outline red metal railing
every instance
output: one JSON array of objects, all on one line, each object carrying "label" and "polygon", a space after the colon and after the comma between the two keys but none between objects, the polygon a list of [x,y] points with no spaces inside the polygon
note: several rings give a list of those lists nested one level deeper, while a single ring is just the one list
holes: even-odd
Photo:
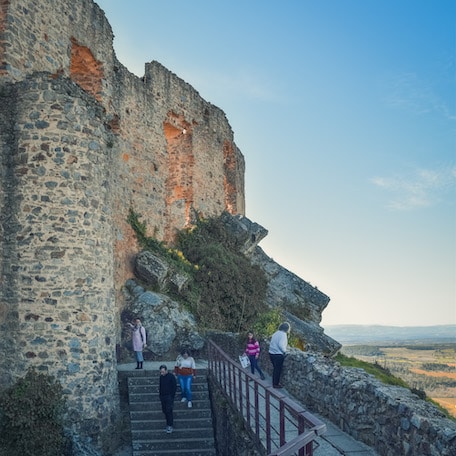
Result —
[{"label": "red metal railing", "polygon": [[208,341],[208,367],[210,375],[216,380],[234,407],[239,411],[259,442],[265,446],[269,456],[291,456],[297,454],[301,456],[312,456],[315,438],[326,432],[326,425],[319,420],[290,398],[263,381],[259,380],[248,371],[242,368],[239,363],[233,360],[219,347],[212,341]]}]

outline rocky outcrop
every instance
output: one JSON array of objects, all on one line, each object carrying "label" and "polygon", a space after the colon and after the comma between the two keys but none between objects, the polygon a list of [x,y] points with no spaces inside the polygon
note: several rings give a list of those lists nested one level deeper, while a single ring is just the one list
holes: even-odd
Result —
[{"label": "rocky outcrop", "polygon": [[190,278],[185,274],[172,268],[168,263],[149,251],[142,251],[135,257],[135,275],[144,282],[153,287],[162,291],[169,290],[180,294],[186,287]]},{"label": "rocky outcrop", "polygon": [[[147,330],[147,347],[145,354],[145,359],[163,359],[164,355],[174,356],[183,348],[189,348],[195,354],[204,347],[204,338],[200,335],[193,315],[182,307],[181,305],[164,294],[146,290],[134,280],[128,280],[125,286],[125,295],[130,316],[138,316]],[[126,329],[123,340],[123,347],[132,350],[129,341],[129,331]]]},{"label": "rocky outcrop", "polygon": [[285,310],[285,314],[292,325],[294,333],[305,342],[305,349],[314,351],[328,355],[333,355],[341,348],[341,344],[325,334],[323,329],[319,325],[322,317],[322,313],[330,301],[329,297],[296,275],[274,261],[257,245],[269,233],[266,229],[244,216],[232,216],[224,212],[222,219],[230,231],[237,239],[243,253],[250,258],[252,263],[259,266],[264,272],[268,280],[268,284],[266,300],[268,305],[272,308],[279,307]]},{"label": "rocky outcrop", "polygon": [[[244,216],[233,216],[224,212],[221,218],[227,228],[236,239],[240,250],[264,271],[268,280],[267,303],[271,308],[278,307],[283,309],[286,317],[292,325],[293,331],[305,345],[304,349],[314,351],[327,355],[333,355],[342,347],[339,343],[325,334],[319,325],[322,313],[330,298],[297,276],[276,263],[262,251],[258,244],[267,234],[267,230]],[[126,289],[130,291],[129,307],[130,311],[142,317],[144,323],[155,327],[158,323],[165,328],[156,339],[156,346],[149,345],[150,350],[156,354],[164,354],[170,348],[183,343],[194,350],[200,350],[200,338],[194,339],[187,334],[180,334],[185,327],[196,331],[196,326],[192,316],[187,312],[178,311],[179,305],[165,296],[169,290],[178,293],[184,292],[188,279],[185,274],[179,272],[161,258],[149,251],[142,251],[135,257],[135,275],[148,286],[164,294],[144,290],[136,291],[139,286],[128,280]],[[174,322],[170,320],[173,315],[178,319]],[[196,346],[191,345],[196,342]],[[171,307],[174,311],[170,312]]]},{"label": "rocky outcrop", "polygon": [[304,344],[303,350],[311,351],[323,354],[329,356],[336,354],[341,349],[342,345],[338,342],[325,334],[323,329],[317,323],[310,321],[304,321],[298,318],[289,312],[285,311],[284,313],[292,328],[294,335],[295,333]]},{"label": "rocky outcrop", "polygon": [[243,215],[232,215],[226,212],[221,215],[221,219],[230,232],[237,240],[239,249],[244,255],[249,256],[254,252],[259,242],[267,236],[268,230],[257,223],[252,221]]}]

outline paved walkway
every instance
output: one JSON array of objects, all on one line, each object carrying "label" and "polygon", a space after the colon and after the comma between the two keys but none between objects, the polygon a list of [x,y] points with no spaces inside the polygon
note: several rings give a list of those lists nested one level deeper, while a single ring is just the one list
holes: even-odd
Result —
[{"label": "paved walkway", "polygon": [[[361,442],[357,441],[325,418],[315,413],[310,412],[316,417],[326,424],[327,428],[327,432],[322,436],[318,437],[316,441],[319,446],[314,449],[314,456],[379,456],[375,451]],[[166,364],[169,370],[173,370],[175,361],[171,361],[148,361],[144,362],[144,369],[148,371],[155,371],[159,376],[159,365]],[[118,365],[118,371],[134,371],[137,363],[130,363]],[[207,369],[207,360],[195,360],[197,369]],[[128,449],[122,449],[113,456],[129,456]],[[284,394],[288,395],[286,388],[279,390]],[[293,396],[289,395],[294,401],[301,405]],[[271,378],[266,374],[266,381]]]}]

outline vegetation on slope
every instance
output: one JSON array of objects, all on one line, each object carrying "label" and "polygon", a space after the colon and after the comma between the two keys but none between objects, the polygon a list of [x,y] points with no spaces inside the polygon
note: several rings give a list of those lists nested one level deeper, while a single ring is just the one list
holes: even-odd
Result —
[{"label": "vegetation on slope", "polygon": [[263,272],[258,266],[252,265],[240,250],[240,241],[226,227],[220,217],[205,219],[198,219],[193,227],[178,233],[175,246],[171,248],[153,238],[146,236],[146,224],[140,221],[136,213],[130,211],[129,222],[134,229],[141,247],[151,251],[187,274],[191,279],[186,293],[175,298],[181,300],[196,317],[200,326],[217,330],[238,332],[249,330],[255,322],[258,316],[268,312],[268,308],[265,302],[267,280]]},{"label": "vegetation on slope", "polygon": [[367,373],[372,375],[382,382],[386,384],[404,387],[408,388],[408,385],[401,379],[392,375],[390,371],[377,363],[370,363],[362,361],[356,358],[347,356],[340,353],[338,353],[334,360],[338,361],[342,365],[346,367],[351,367],[360,368],[364,369]]}]

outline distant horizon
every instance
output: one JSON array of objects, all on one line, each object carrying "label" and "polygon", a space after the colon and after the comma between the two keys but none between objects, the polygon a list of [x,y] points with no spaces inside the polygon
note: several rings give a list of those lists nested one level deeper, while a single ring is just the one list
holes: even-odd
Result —
[{"label": "distant horizon", "polygon": [[395,343],[433,343],[447,343],[456,344],[456,324],[405,326],[352,324],[346,325],[342,324],[340,325],[329,325],[323,328],[327,335],[343,344],[350,343],[360,344],[367,343]]},{"label": "distant horizon", "polygon": [[[456,324],[452,323],[439,324],[435,324],[423,325],[424,324],[416,325],[396,325],[392,324],[362,323],[340,323],[336,324],[329,324],[324,326],[324,327],[347,326],[370,326],[383,327],[406,328],[422,328],[439,327],[443,326],[448,327],[455,327],[456,329]],[[455,336],[456,338],[456,333]]]}]

